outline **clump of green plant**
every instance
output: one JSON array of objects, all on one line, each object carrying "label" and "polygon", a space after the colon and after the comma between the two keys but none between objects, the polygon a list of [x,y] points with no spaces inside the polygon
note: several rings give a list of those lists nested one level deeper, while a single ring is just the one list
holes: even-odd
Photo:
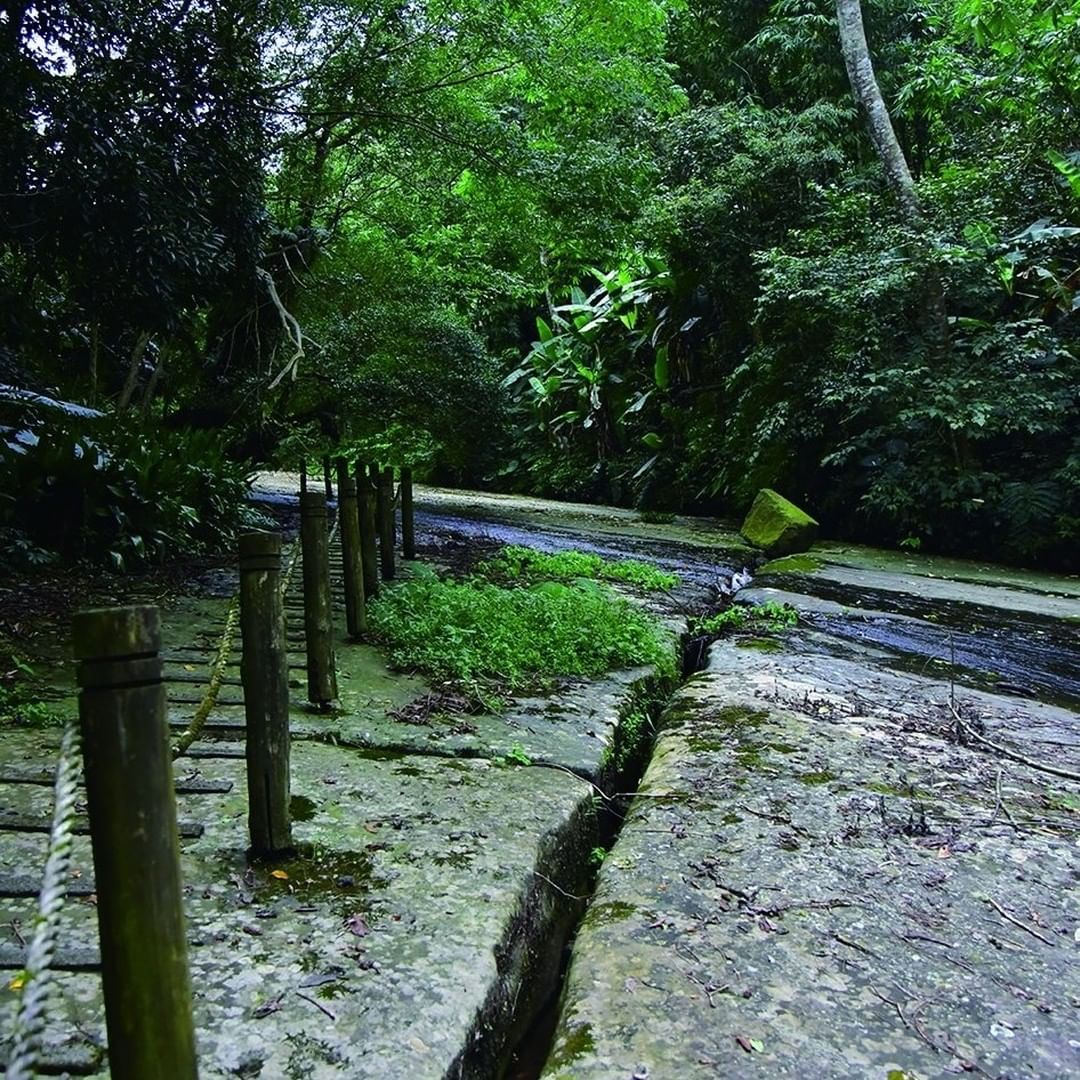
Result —
[{"label": "clump of green plant", "polygon": [[47,701],[48,691],[42,684],[32,666],[17,656],[9,658],[10,670],[0,673],[0,726],[11,726],[27,728],[39,728],[56,726],[62,723],[62,719]]},{"label": "clump of green plant", "polygon": [[604,763],[613,766],[616,772],[623,773],[641,752],[644,744],[649,736],[651,722],[648,713],[636,706],[622,716],[613,741],[606,750],[604,756]]},{"label": "clump of green plant", "polygon": [[600,586],[542,582],[528,587],[506,588],[478,578],[458,582],[439,579],[430,572],[385,590],[369,606],[369,621],[375,635],[387,649],[391,663],[398,668],[421,671],[474,689],[494,682],[512,691],[553,676],[593,676],[615,669],[652,664],[666,673],[674,672],[674,654],[668,632],[646,611]]},{"label": "clump of green plant", "polygon": [[639,511],[639,519],[642,523],[651,524],[668,524],[673,522],[676,516],[673,512],[650,509]]},{"label": "clump of green plant", "polygon": [[520,743],[515,743],[509,749],[504,756],[504,760],[508,763],[524,766],[531,766],[532,760]]},{"label": "clump of green plant", "polygon": [[797,610],[793,607],[773,601],[767,601],[756,605],[735,604],[725,610],[709,616],[693,620],[692,629],[695,633],[718,635],[733,631],[781,632],[797,625],[799,618]]},{"label": "clump of green plant", "polygon": [[91,421],[54,420],[36,429],[38,442],[20,447],[0,440],[0,527],[20,530],[29,553],[25,561],[42,561],[33,551],[55,551],[68,558],[84,557],[110,564],[116,569],[159,560],[174,552],[194,553],[222,548],[240,527],[257,524],[247,503],[247,467],[228,458],[220,434],[206,431],[169,431],[114,417]]},{"label": "clump of green plant", "polygon": [[667,591],[679,585],[679,576],[660,569],[654,565],[636,560],[606,560],[595,554],[572,550],[555,553],[544,553],[528,547],[512,545],[504,548],[495,556],[481,564],[479,571],[485,578],[504,584],[524,582],[553,581],[569,582],[584,578],[625,583],[647,591]]}]

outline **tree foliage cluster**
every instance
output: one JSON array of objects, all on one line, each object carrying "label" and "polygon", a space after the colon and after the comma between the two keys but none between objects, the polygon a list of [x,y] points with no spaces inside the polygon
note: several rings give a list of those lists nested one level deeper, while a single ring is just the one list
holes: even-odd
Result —
[{"label": "tree foliage cluster", "polygon": [[[640,243],[665,265],[647,312],[666,319],[666,329],[641,341],[649,316],[598,346],[596,320],[572,303],[554,305],[558,334],[539,322],[530,397],[550,445],[567,448],[581,477],[592,468],[613,493],[648,506],[742,509],[762,485],[778,487],[808,506],[834,530],[886,541],[1019,558],[1068,558],[1079,527],[1077,383],[1080,336],[1080,155],[1076,141],[1076,51],[1080,5],[1029,3],[1021,11],[991,2],[925,3],[888,0],[863,5],[880,83],[921,204],[917,220],[902,212],[851,95],[832,4],[813,0],[715,5],[691,2],[673,17],[668,49],[690,104],[664,126],[659,153],[663,179],[642,213]],[[545,414],[553,394],[544,363],[568,349],[587,367],[602,362],[619,416],[617,444],[595,452],[585,418],[567,439],[567,413]],[[626,388],[651,386],[647,403]]]},{"label": "tree foliage cluster", "polygon": [[[419,465],[436,477],[553,494],[615,500],[647,509],[740,512],[763,484],[803,502],[836,533],[1022,558],[1068,559],[1080,531],[1080,427],[1077,422],[1080,154],[1076,131],[1080,3],[1064,0],[866,0],[861,7],[879,86],[913,183],[916,217],[890,182],[855,99],[840,46],[835,0],[418,0],[244,0],[228,5],[173,0],[5,5],[0,21],[0,380],[96,405],[142,431],[212,431],[223,459],[287,462],[333,450]],[[8,446],[3,487],[22,469]]]}]

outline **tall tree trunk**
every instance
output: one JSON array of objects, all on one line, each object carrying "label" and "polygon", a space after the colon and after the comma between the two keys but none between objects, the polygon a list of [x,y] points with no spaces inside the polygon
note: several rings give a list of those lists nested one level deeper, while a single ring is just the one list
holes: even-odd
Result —
[{"label": "tall tree trunk", "polygon": [[922,209],[909,166],[895,133],[889,113],[880,91],[870,56],[864,27],[860,0],[836,0],[841,50],[854,95],[865,115],[869,133],[889,182],[910,222],[921,222]]},{"label": "tall tree trunk", "polygon": [[129,406],[136,387],[144,353],[151,337],[150,332],[142,331],[138,335],[130,357],[129,368],[126,380],[117,403],[117,412],[124,412]]},{"label": "tall tree trunk", "polygon": [[[921,234],[924,226],[923,210],[911,171],[894,129],[888,109],[881,94],[870,56],[863,20],[860,0],[836,0],[841,49],[853,93],[865,116],[869,134],[890,185],[895,193],[908,224]],[[943,286],[939,273],[931,266],[927,273],[923,303],[923,320],[931,352],[939,362],[949,351],[949,326]]]}]

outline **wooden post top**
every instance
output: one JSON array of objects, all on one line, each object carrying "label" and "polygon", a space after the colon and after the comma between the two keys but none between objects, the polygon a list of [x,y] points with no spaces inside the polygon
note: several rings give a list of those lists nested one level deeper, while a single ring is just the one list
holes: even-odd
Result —
[{"label": "wooden post top", "polygon": [[309,516],[313,517],[326,516],[327,512],[326,497],[325,492],[317,491],[302,492],[300,498],[300,507],[302,516]]},{"label": "wooden post top", "polygon": [[161,661],[158,655],[161,644],[160,614],[156,606],[130,606],[87,610],[76,614],[73,621],[73,644],[75,658],[80,661],[77,676],[78,685],[84,690],[117,690],[129,687],[150,685],[161,681]]},{"label": "wooden post top", "polygon": [[75,614],[73,622],[73,643],[75,659],[83,661],[112,660],[143,657],[158,653],[161,645],[161,627],[158,607],[147,605],[82,610]]},{"label": "wooden post top", "polygon": [[355,498],[357,493],[357,488],[355,480],[347,476],[343,476],[339,481],[339,498]]},{"label": "wooden post top", "polygon": [[239,559],[241,571],[256,570],[280,570],[281,561],[282,539],[279,533],[257,531],[243,534],[239,537]]}]

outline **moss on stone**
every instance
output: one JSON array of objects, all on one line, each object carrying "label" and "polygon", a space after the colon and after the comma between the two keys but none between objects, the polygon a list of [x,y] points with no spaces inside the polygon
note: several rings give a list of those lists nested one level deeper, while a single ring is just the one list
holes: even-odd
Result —
[{"label": "moss on stone", "polygon": [[591,1024],[586,1023],[581,1025],[568,1028],[559,1040],[548,1060],[545,1070],[545,1075],[570,1066],[576,1060],[594,1050],[595,1046]]},{"label": "moss on stone", "polygon": [[758,572],[759,576],[770,574],[793,573],[809,574],[820,570],[823,565],[822,560],[810,555],[803,554],[801,555],[791,555],[771,560],[762,566]]},{"label": "moss on stone", "polygon": [[604,926],[623,921],[635,915],[638,910],[634,905],[619,901],[613,901],[591,905],[584,921],[591,926]]},{"label": "moss on stone", "polygon": [[778,639],[765,637],[749,637],[737,639],[735,642],[736,647],[744,649],[750,649],[765,652],[773,652],[782,651],[783,645]]},{"label": "moss on stone", "polygon": [[741,705],[725,706],[714,715],[719,723],[736,729],[755,728],[769,721],[769,714],[766,710],[755,709],[749,706]]},{"label": "moss on stone", "polygon": [[813,786],[824,784],[837,779],[837,775],[827,770],[821,770],[799,774],[796,778],[798,781],[806,785]]},{"label": "moss on stone", "polygon": [[762,549],[771,557],[790,554],[806,550],[817,537],[818,523],[793,503],[771,489],[763,488],[758,493],[744,521],[740,531],[749,542]]}]

